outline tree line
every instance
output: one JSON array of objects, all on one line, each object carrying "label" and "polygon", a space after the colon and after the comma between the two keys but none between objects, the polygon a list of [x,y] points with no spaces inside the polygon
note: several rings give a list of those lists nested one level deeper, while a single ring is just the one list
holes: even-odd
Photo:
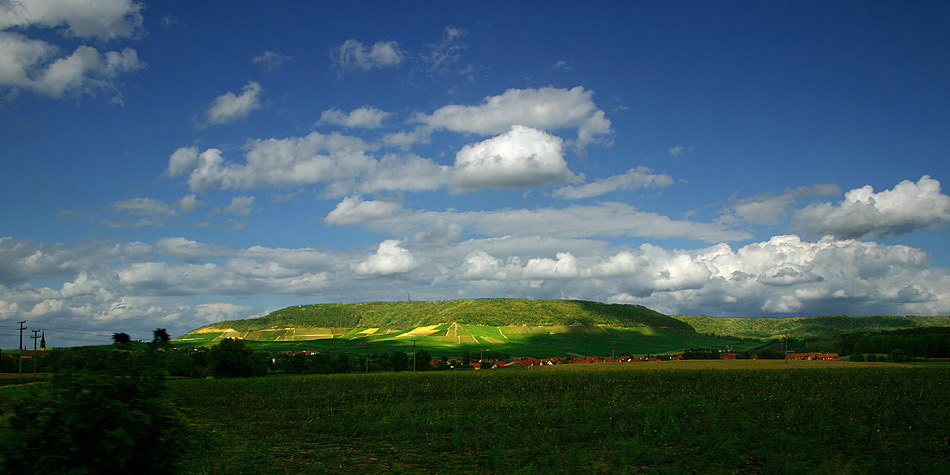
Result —
[{"label": "tree line", "polygon": [[839,346],[839,352],[846,355],[857,353],[895,354],[899,357],[950,358],[950,327],[932,327],[930,328],[900,330],[866,334],[854,334],[842,336]]}]

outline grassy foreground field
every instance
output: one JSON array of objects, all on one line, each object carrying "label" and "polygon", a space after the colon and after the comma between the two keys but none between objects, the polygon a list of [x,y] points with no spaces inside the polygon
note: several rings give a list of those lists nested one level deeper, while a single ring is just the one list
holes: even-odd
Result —
[{"label": "grassy foreground field", "polygon": [[[170,396],[198,434],[183,467],[187,473],[411,472],[462,473],[511,472],[575,473],[649,471],[679,472],[906,473],[946,473],[950,465],[950,369],[883,366],[799,368],[785,370],[738,367],[733,372],[686,368],[668,372],[669,363],[637,364],[587,371],[532,370],[275,377],[252,379],[170,381]],[[729,362],[709,362],[722,369]]]}]

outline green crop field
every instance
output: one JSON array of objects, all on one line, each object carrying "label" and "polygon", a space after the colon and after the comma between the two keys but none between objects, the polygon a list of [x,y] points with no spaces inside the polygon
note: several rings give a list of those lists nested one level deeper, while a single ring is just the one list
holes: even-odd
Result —
[{"label": "green crop field", "polygon": [[285,473],[322,472],[531,473],[650,472],[945,473],[949,467],[950,371],[945,368],[868,367],[864,368],[718,371],[708,370],[657,371],[657,366],[631,364],[625,367],[585,371],[536,370],[295,376],[248,379],[170,381],[169,395],[197,435],[184,459],[186,473]]}]

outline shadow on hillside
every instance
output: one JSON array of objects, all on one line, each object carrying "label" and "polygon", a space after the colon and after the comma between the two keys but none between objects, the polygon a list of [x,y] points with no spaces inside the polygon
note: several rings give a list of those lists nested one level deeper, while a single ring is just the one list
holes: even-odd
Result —
[{"label": "shadow on hillside", "polygon": [[[619,319],[628,325],[641,324],[652,327],[661,327],[674,328],[683,330],[694,331],[690,325],[684,322],[660,313],[638,305],[612,304],[606,304],[597,302],[585,301],[574,301],[579,307],[590,313],[602,315],[604,320],[610,320]],[[595,322],[583,321],[584,324],[592,324]],[[635,308],[635,312],[630,311]]]}]

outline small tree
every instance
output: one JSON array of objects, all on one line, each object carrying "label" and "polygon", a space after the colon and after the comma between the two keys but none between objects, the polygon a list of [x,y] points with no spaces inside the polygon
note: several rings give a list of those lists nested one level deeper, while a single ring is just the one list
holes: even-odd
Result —
[{"label": "small tree", "polygon": [[157,328],[153,333],[154,335],[153,342],[160,345],[164,345],[168,343],[170,339],[170,337],[165,328]]},{"label": "small tree", "polygon": [[247,347],[243,340],[229,338],[222,340],[219,344],[208,351],[208,356],[211,372],[214,377],[246,377],[267,375],[267,364],[261,355],[257,355],[254,351]]},{"label": "small tree", "polygon": [[131,337],[126,333],[114,333],[112,337],[114,344],[119,345],[127,344],[131,343]]},{"label": "small tree", "polygon": [[423,371],[429,369],[432,358],[430,354],[425,350],[420,350],[415,351],[416,370]]},{"label": "small tree", "polygon": [[409,368],[409,362],[408,355],[404,352],[400,351],[396,351],[391,354],[390,361],[392,365],[392,369],[397,372],[405,370]]},{"label": "small tree", "polygon": [[905,351],[897,347],[889,354],[889,358],[891,362],[904,362],[908,361],[908,357]]}]

